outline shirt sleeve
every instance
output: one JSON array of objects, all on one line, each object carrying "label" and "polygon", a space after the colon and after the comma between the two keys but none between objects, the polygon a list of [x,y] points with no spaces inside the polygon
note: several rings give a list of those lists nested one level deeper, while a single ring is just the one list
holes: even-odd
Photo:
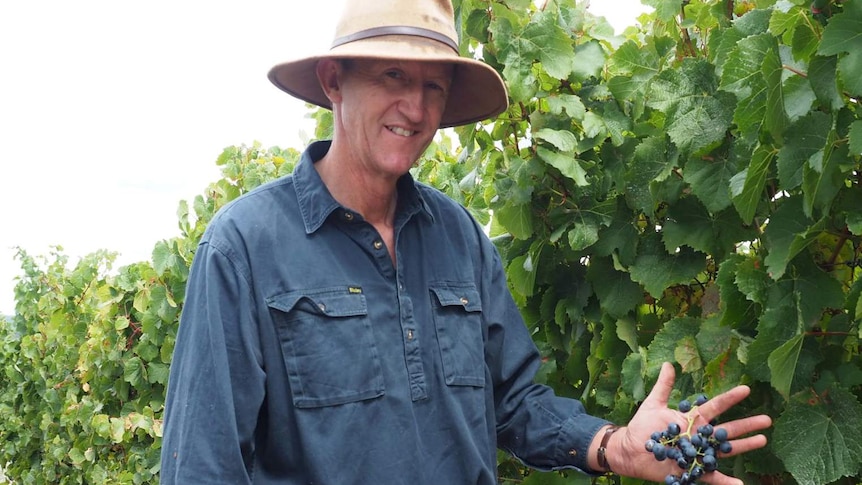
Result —
[{"label": "shirt sleeve", "polygon": [[249,469],[254,451],[254,430],[264,396],[264,373],[262,369],[258,330],[248,272],[228,246],[204,242],[199,246],[190,272],[185,300],[172,361],[166,402],[160,476],[162,485],[197,483],[224,484],[251,484]]},{"label": "shirt sleeve", "polygon": [[589,415],[579,400],[556,396],[551,388],[534,383],[534,377],[541,363],[538,351],[509,292],[503,267],[496,249],[492,247],[484,251],[491,256],[486,258],[484,299],[491,304],[483,305],[483,312],[487,313],[488,337],[485,357],[493,379],[498,446],[512,454],[526,465],[539,470],[577,469],[585,473],[593,473],[587,465],[587,451],[595,435],[608,421]]}]

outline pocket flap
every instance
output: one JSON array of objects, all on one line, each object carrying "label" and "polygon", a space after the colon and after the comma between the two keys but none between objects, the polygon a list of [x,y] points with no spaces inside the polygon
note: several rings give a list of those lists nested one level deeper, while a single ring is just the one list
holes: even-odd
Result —
[{"label": "pocket flap", "polygon": [[267,303],[269,307],[287,313],[306,302],[314,312],[333,317],[361,316],[367,314],[367,305],[365,296],[358,287],[340,287],[338,288],[331,288],[290,291],[268,298]]},{"label": "pocket flap", "polygon": [[465,311],[476,312],[482,310],[479,294],[475,287],[471,285],[447,285],[445,286],[432,286],[431,290],[436,296],[441,306],[458,306],[463,307]]}]

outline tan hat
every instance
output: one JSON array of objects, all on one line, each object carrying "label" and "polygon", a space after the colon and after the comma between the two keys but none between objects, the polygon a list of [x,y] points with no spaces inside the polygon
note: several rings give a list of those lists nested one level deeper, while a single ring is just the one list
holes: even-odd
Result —
[{"label": "tan hat", "polygon": [[485,63],[459,55],[451,0],[346,0],[342,16],[336,28],[335,39],[327,53],[277,64],[269,71],[268,78],[280,89],[302,100],[331,110],[331,104],[321,88],[315,72],[317,61],[326,58],[361,58],[448,62],[456,66],[446,107],[441,120],[441,127],[458,126],[493,117],[507,109],[508,101],[505,85],[497,72]]}]

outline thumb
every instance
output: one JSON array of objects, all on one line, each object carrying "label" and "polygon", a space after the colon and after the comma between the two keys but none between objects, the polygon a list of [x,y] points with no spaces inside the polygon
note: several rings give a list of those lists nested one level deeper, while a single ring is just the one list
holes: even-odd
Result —
[{"label": "thumb", "polygon": [[668,402],[675,380],[675,371],[673,365],[667,361],[662,364],[661,370],[656,383],[643,403],[648,403],[652,406],[659,407],[667,407]]}]

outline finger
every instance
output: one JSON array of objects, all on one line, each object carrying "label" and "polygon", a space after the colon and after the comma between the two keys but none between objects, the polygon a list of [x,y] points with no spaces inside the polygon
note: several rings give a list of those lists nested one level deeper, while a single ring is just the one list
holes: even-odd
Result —
[{"label": "finger", "polygon": [[767,445],[767,438],[763,435],[756,435],[731,441],[732,450],[728,453],[721,453],[719,457],[729,457],[759,449]]},{"label": "finger", "polygon": [[772,425],[772,421],[770,417],[766,415],[758,415],[730,421],[716,425],[715,428],[724,428],[727,432],[729,437],[733,439],[755,432],[767,429]]},{"label": "finger", "polygon": [[672,364],[668,362],[663,362],[657,381],[644,402],[659,407],[667,407],[668,402],[675,380],[675,372]]},{"label": "finger", "polygon": [[750,390],[749,386],[741,385],[733,388],[709,400],[698,408],[699,414],[709,421],[717,417],[749,396]]}]

